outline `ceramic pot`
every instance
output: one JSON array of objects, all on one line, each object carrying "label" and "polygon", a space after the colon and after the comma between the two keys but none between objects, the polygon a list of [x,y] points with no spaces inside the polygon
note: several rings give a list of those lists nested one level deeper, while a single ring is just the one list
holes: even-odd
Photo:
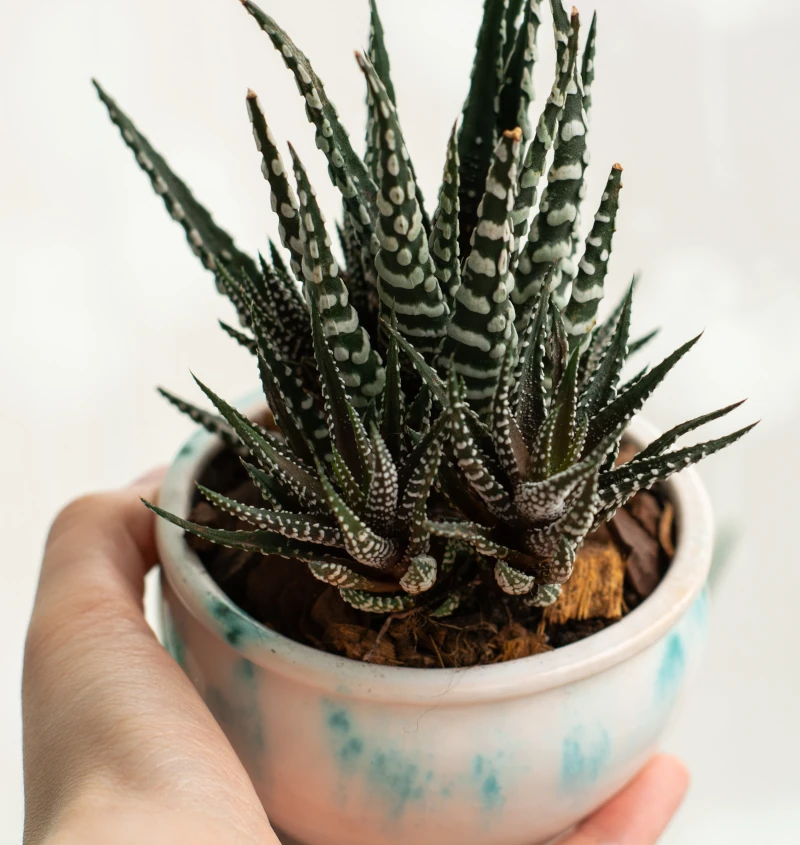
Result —
[{"label": "ceramic pot", "polygon": [[[706,632],[706,580],[711,558],[712,532],[708,501],[694,470],[684,470],[665,485],[676,512],[678,539],[676,555],[665,578],[650,598],[619,622],[579,642],[550,652],[501,664],[461,669],[418,669],[372,665],[318,651],[261,626],[229,600],[185,543],[182,530],[160,519],[156,525],[162,572],[163,640],[216,717],[245,766],[273,824],[304,845],[536,845],[569,828],[619,790],[652,755],[703,648]],[[196,479],[221,447],[217,439],[201,431],[185,445],[169,470],[159,504],[181,517],[188,516]],[[657,435],[646,422],[635,420],[628,433],[641,446]]]}]

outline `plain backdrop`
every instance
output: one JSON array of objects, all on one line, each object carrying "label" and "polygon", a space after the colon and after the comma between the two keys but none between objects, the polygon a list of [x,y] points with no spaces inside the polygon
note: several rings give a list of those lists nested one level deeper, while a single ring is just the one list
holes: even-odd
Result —
[{"label": "plain backdrop", "polygon": [[[45,532],[56,509],[76,493],[123,483],[172,455],[192,426],[155,395],[157,383],[197,400],[189,369],[229,399],[242,395],[257,383],[252,361],[216,328],[216,318],[232,316],[112,127],[88,80],[95,75],[244,248],[255,252],[276,230],[244,106],[247,86],[254,88],[280,141],[292,140],[305,160],[330,218],[340,208],[293,83],[267,39],[235,0],[40,0],[36,3],[3,3],[0,12],[0,277],[0,393],[2,572],[0,610],[0,841],[19,842],[22,818],[19,699],[22,646]],[[797,154],[800,6],[790,0],[597,0],[600,22],[585,222],[591,217],[611,162],[625,165],[624,190],[608,286],[615,299],[636,269],[644,271],[635,308],[635,330],[665,327],[648,353],[655,360],[704,328],[706,335],[648,404],[646,415],[661,428],[748,395],[751,401],[715,432],[762,417],[762,425],[737,446],[700,466],[717,512],[725,570],[713,593],[713,622],[708,660],[665,745],[685,758],[695,778],[690,796],[664,842],[668,845],[792,845],[800,841],[797,606],[800,576],[796,552],[798,395],[800,287]],[[448,134],[465,96],[481,0],[384,0],[381,4],[405,134],[427,198],[435,197]],[[312,60],[360,149],[363,135],[363,82],[352,54],[366,44],[367,0],[263,0]],[[550,32],[543,27],[537,81],[542,104],[553,72]]]}]

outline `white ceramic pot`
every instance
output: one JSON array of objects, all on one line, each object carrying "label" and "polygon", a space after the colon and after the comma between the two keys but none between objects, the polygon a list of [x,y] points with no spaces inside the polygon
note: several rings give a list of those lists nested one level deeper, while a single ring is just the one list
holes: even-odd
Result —
[{"label": "white ceramic pot", "polygon": [[[705,642],[707,599],[704,587],[710,563],[712,536],[709,504],[695,472],[687,469],[668,482],[667,491],[676,509],[679,542],[671,568],[653,595],[621,621],[577,643],[543,654],[500,664],[461,669],[418,669],[370,665],[311,649],[263,627],[231,602],[214,582],[175,526],[158,520],[157,538],[163,569],[163,632],[166,646],[186,672],[221,725],[248,771],[273,825],[307,845],[537,845],[571,826],[619,790],[652,755]],[[170,469],[161,494],[160,506],[186,518],[197,478],[221,444],[202,431],[185,444]],[[656,435],[650,426],[638,419],[630,428],[631,437],[642,445]]]}]

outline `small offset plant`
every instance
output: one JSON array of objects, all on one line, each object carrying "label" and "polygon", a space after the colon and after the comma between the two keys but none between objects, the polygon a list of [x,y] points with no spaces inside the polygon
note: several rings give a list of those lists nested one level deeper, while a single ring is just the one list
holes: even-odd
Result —
[{"label": "small offset plant", "polygon": [[555,79],[536,125],[529,120],[541,0],[486,0],[468,97],[448,143],[436,209],[428,215],[401,127],[383,31],[373,0],[368,54],[357,56],[367,88],[366,153],[359,157],[309,60],[275,21],[249,0],[242,3],[273,44],[294,77],[332,180],[342,195],[343,216],[337,232],[344,264],[334,255],[328,227],[303,164],[290,147],[292,177],[253,91],[245,101],[285,251],[270,243],[270,259],[256,261],[239,250],[112,99],[97,85],[109,114],[196,253],[235,306],[244,330],[223,324],[224,330],[253,353],[277,431],[255,425],[207,386],[199,385],[218,413],[212,414],[162,391],[167,398],[236,451],[264,501],[259,508],[199,487],[212,506],[250,525],[249,530],[225,530],[188,522],[149,504],[160,516],[205,539],[225,546],[305,561],[315,577],[337,587],[345,601],[362,610],[389,613],[414,608],[443,617],[469,598],[478,569],[490,568],[500,590],[539,607],[556,601],[585,538],[638,492],[738,440],[749,428],[687,448],[673,448],[679,437],[735,408],[735,404],[676,426],[622,465],[616,463],[626,426],[696,339],[688,341],[660,363],[624,381],[626,360],[650,338],[629,341],[634,282],[618,307],[598,325],[619,202],[622,168],[613,164],[588,238],[579,239],[596,34],[594,18],[579,58],[579,13],[566,14],[559,0],[551,0],[556,50]]}]

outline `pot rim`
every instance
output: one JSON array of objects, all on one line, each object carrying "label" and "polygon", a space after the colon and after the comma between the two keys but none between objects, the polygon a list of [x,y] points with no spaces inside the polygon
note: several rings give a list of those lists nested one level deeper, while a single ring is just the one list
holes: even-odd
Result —
[{"label": "pot rim", "polygon": [[[652,595],[618,622],[575,643],[545,653],[501,663],[461,668],[420,668],[374,665],[319,650],[295,641],[259,623],[236,605],[213,580],[196,554],[185,542],[183,529],[157,518],[155,533],[164,578],[191,615],[216,636],[226,640],[239,655],[264,668],[333,694],[354,697],[428,704],[446,696],[448,704],[494,701],[537,693],[596,675],[638,654],[663,636],[694,602],[704,586],[711,563],[713,537],[711,507],[695,468],[685,469],[665,482],[679,530],[676,553],[666,574]],[[196,480],[221,447],[220,438],[200,429],[184,445],[169,468],[159,496],[160,506],[183,518],[188,518]],[[625,433],[641,447],[658,437],[658,430],[638,416]],[[238,406],[253,415],[264,408],[264,400],[251,395]]]}]

